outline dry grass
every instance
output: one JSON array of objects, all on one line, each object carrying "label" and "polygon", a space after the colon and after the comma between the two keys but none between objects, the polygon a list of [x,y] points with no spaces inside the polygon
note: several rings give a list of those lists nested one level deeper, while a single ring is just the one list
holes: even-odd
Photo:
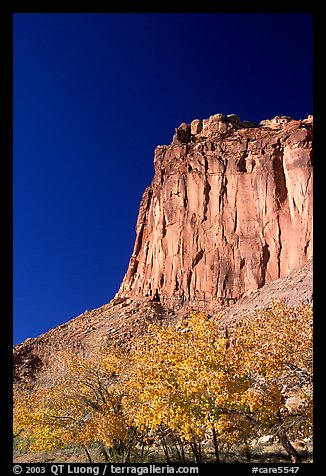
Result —
[{"label": "dry grass", "polygon": [[[237,452],[230,452],[226,455],[222,455],[222,461],[226,463],[244,463],[248,462],[253,463],[291,463],[290,459],[282,446],[277,443],[269,443],[265,444],[258,444],[250,448],[250,461],[247,461],[244,450],[240,448]],[[14,453],[14,463],[88,463],[89,461],[84,450],[77,448],[56,450],[51,452],[47,451],[32,453],[19,454],[18,452]],[[161,463],[165,462],[164,456],[161,450],[158,448],[150,450],[144,461],[130,461],[141,463]],[[313,449],[311,443],[306,443],[304,448],[299,443],[296,447],[304,463],[312,463],[313,459]],[[90,452],[94,463],[103,463],[104,461],[98,450],[93,448]]]}]

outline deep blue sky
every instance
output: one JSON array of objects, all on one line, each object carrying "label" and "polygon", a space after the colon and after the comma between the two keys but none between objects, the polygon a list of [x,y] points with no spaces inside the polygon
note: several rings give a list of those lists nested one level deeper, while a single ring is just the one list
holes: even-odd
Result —
[{"label": "deep blue sky", "polygon": [[215,113],[236,114],[245,120],[258,121],[280,115],[289,115],[299,120],[312,113],[312,15],[299,13],[159,14],[14,14],[14,344],[36,336],[88,310],[101,306],[114,296],[125,273],[133,247],[137,214],[142,193],[153,177],[153,152],[156,145],[170,143],[176,126],[183,122],[206,118]]}]

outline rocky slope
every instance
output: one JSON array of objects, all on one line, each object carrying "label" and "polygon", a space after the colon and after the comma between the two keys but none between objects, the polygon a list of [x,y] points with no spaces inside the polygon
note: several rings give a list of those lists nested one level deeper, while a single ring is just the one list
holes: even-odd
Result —
[{"label": "rocky slope", "polygon": [[146,332],[149,324],[173,322],[194,309],[202,309],[213,315],[223,311],[225,324],[235,321],[245,309],[251,310],[266,305],[271,298],[285,297],[290,304],[312,300],[312,117],[299,121],[286,117],[279,117],[256,124],[242,121],[235,115],[225,116],[218,114],[204,121],[196,120],[178,127],[170,145],[157,147],[154,156],[155,174],[152,184],[146,189],[141,202],[137,224],[135,245],[125,277],[115,299],[99,308],[88,312],[34,339],[29,339],[14,348],[14,379],[19,382],[32,381],[46,365],[51,365],[54,354],[67,347],[89,352],[102,345],[114,343],[128,350],[131,338]]},{"label": "rocky slope", "polygon": [[[182,305],[163,305],[150,298],[139,297],[135,299],[116,299],[111,302],[91,311],[87,311],[71,320],[35,338],[29,339],[14,348],[14,382],[29,382],[35,379],[44,366],[50,365],[56,353],[65,349],[74,349],[78,352],[92,352],[92,349],[113,344],[128,350],[133,339],[143,335],[151,324],[167,325],[175,322],[182,317],[199,308],[186,302]],[[229,307],[217,306],[209,313],[216,317],[222,312],[223,322],[226,326],[232,325],[245,312],[251,312],[268,304],[271,299],[285,299],[287,303],[294,305],[303,302],[312,304],[313,296],[313,264],[310,260],[305,266],[294,269],[287,277],[281,278],[245,297]]]}]

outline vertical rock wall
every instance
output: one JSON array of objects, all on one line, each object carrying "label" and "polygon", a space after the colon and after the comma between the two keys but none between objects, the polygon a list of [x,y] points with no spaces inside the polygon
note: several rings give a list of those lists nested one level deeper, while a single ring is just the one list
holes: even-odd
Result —
[{"label": "vertical rock wall", "polygon": [[300,121],[282,116],[256,124],[240,120],[237,116],[217,114],[206,120],[195,120],[176,129],[172,142],[169,146],[157,146],[154,158],[155,175],[152,183],[143,194],[136,227],[136,240],[128,269],[117,295],[123,297],[151,296],[164,300],[230,302],[246,295],[280,277],[286,276],[292,269],[303,264],[312,257],[312,117]]}]

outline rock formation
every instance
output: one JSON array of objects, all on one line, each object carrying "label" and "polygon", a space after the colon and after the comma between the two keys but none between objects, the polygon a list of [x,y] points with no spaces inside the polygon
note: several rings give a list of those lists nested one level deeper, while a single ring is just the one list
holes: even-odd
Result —
[{"label": "rock formation", "polygon": [[241,120],[235,115],[217,114],[206,120],[194,120],[189,124],[183,123],[176,129],[171,145],[157,147],[154,156],[155,177],[143,194],[137,223],[135,244],[126,275],[117,294],[121,298],[134,298],[148,296],[166,303],[185,301],[206,306],[230,304],[271,282],[287,275],[292,269],[304,264],[312,257],[312,115],[304,120],[294,120],[286,116],[263,121],[259,124]]},{"label": "rock formation", "polygon": [[266,306],[271,298],[287,298],[290,304],[312,301],[312,117],[302,120],[293,120],[288,117],[278,117],[257,124],[240,120],[237,116],[217,114],[206,120],[197,120],[178,126],[170,146],[157,146],[154,158],[155,174],[152,184],[146,189],[142,198],[136,229],[135,245],[125,277],[114,299],[97,309],[87,312],[36,338],[29,339],[14,348],[14,382],[36,382],[42,369],[50,366],[55,353],[67,348],[74,349],[78,352],[89,352],[103,345],[113,343],[128,350],[132,338],[145,334],[151,323],[173,323],[194,309],[209,311],[212,316],[222,311],[224,323],[231,324],[237,320],[243,311]]},{"label": "rock formation", "polygon": [[[146,333],[150,324],[172,324],[199,307],[185,301],[182,305],[173,303],[171,307],[163,305],[148,298],[133,299],[116,298],[96,309],[87,311],[71,320],[35,338],[26,339],[23,343],[15,346],[13,359],[14,373],[14,382],[36,382],[39,374],[46,367],[53,363],[53,357],[59,352],[66,349],[73,349],[77,352],[90,353],[106,345],[116,345],[125,350],[129,350],[133,339],[137,339]],[[304,302],[312,305],[313,290],[312,285],[313,269],[312,260],[304,265],[293,270],[288,276],[278,279],[256,291],[229,307],[206,308],[213,317],[218,317],[222,312],[222,324],[227,326],[232,325],[245,313],[250,313],[257,309],[268,305],[272,299],[285,299],[289,305],[295,305]]]}]

